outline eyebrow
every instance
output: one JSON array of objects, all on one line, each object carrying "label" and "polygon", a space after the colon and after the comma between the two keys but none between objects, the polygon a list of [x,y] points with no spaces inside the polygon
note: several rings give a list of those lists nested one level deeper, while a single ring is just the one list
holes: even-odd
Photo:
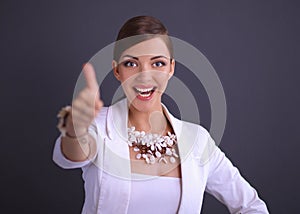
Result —
[{"label": "eyebrow", "polygon": [[[162,55],[157,55],[159,56],[155,56],[150,59],[151,60],[153,60],[158,58],[162,58],[169,59],[167,57]],[[123,58],[127,57],[132,58],[136,60],[139,60],[138,57],[133,56],[129,55],[125,55],[121,58]]]}]

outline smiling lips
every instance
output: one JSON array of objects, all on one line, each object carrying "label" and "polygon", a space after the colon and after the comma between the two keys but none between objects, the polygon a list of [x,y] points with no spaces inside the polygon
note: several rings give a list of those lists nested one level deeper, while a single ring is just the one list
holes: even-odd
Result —
[{"label": "smiling lips", "polygon": [[146,87],[148,88],[142,87],[133,87],[134,90],[138,93],[137,98],[144,101],[150,100],[153,96],[153,94],[156,89],[157,88],[153,86],[151,87]]}]

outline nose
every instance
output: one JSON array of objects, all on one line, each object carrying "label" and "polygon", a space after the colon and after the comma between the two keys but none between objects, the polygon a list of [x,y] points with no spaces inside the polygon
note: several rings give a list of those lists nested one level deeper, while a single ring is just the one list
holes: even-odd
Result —
[{"label": "nose", "polygon": [[151,67],[146,63],[141,63],[140,65],[139,72],[136,78],[139,82],[141,82],[145,83],[151,81]]},{"label": "nose", "polygon": [[137,81],[142,83],[146,83],[151,81],[151,72],[145,71],[138,73],[137,77],[136,78]]},{"label": "nose", "polygon": [[149,63],[143,62],[142,63],[141,61],[140,66],[139,72],[145,72],[150,71],[151,67],[147,64]]}]

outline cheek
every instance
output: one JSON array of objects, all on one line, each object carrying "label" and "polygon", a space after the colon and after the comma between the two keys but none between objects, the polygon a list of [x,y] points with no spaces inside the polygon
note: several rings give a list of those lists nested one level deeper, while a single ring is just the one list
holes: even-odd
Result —
[{"label": "cheek", "polygon": [[120,81],[123,82],[127,81],[131,78],[133,78],[133,77],[136,73],[135,69],[128,69],[121,67],[119,67],[119,69]]},{"label": "cheek", "polygon": [[131,89],[134,82],[134,75],[133,75],[129,72],[123,72],[125,73],[120,73],[120,81],[123,89],[126,94],[130,92]]},{"label": "cheek", "polygon": [[166,89],[169,78],[169,77],[168,73],[164,72],[159,72],[161,73],[157,73],[154,77],[156,83],[157,83],[159,91],[163,91],[162,92]]},{"label": "cheek", "polygon": [[126,82],[126,81],[130,76],[125,72],[119,71],[119,80],[121,83]]}]

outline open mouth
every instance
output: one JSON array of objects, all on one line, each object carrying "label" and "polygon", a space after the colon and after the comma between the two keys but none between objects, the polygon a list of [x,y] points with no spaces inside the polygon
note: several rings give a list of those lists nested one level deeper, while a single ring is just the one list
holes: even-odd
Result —
[{"label": "open mouth", "polygon": [[142,88],[138,87],[133,87],[133,88],[138,94],[141,98],[147,98],[151,97],[152,93],[153,94],[157,87]]}]

